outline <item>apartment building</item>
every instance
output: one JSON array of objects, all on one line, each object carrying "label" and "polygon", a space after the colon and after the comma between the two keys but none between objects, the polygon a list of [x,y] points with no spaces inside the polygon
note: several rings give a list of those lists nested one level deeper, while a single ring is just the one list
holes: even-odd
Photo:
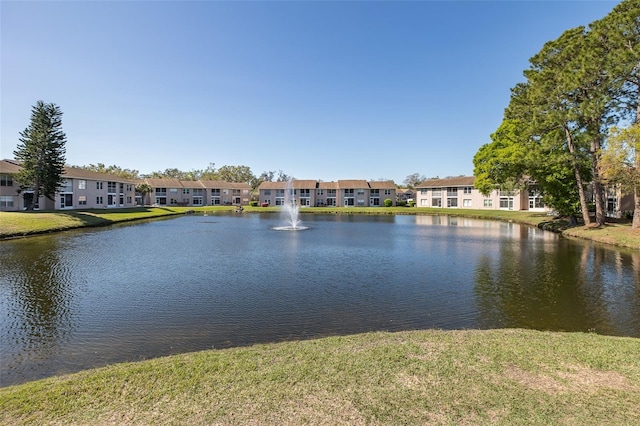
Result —
[{"label": "apartment building", "polygon": [[[52,200],[41,195],[38,200],[33,200],[38,208],[44,210],[58,210],[100,208],[114,208],[131,207],[135,205],[135,181],[130,179],[108,174],[98,173],[78,168],[66,167],[62,175],[64,181]],[[28,194],[34,194],[30,189],[21,190],[13,177],[20,169],[19,163],[11,160],[0,160],[0,211],[20,211],[26,209],[29,201]]]},{"label": "apartment building", "polygon": [[396,187],[393,181],[340,180],[336,182],[322,182],[314,180],[294,180],[290,182],[263,182],[259,187],[259,199],[262,206],[277,206],[284,205],[289,200],[293,203],[300,206],[360,206],[364,207],[375,206],[384,206],[384,199],[390,199],[395,206],[396,198]]},{"label": "apartment building", "polygon": [[518,191],[505,191],[495,190],[486,196],[474,187],[475,177],[471,176],[456,177],[440,179],[428,179],[415,187],[416,207],[436,207],[477,209],[546,211],[541,194],[533,189]]},{"label": "apartment building", "polygon": [[174,179],[148,178],[140,181],[149,185],[152,189],[151,193],[145,195],[143,204],[167,206],[243,205],[248,205],[250,200],[251,187],[245,183],[238,183],[207,180],[189,181]]},{"label": "apartment building", "polygon": [[[184,181],[176,179],[129,179],[114,175],[94,172],[79,168],[65,167],[63,174],[63,184],[56,193],[53,201],[41,195],[36,206],[42,210],[55,210],[133,207],[137,205],[183,206],[226,205],[249,205],[252,187],[245,183],[235,183],[219,181]],[[34,193],[29,190],[20,190],[14,176],[20,169],[19,162],[3,159],[0,163],[0,211],[19,211],[27,209],[25,194]],[[153,190],[149,193],[136,193],[135,189],[138,183],[147,183]]]}]

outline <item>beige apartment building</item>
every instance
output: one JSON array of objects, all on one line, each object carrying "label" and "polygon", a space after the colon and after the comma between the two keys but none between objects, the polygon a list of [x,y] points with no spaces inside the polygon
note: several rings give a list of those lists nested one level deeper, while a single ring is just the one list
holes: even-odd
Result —
[{"label": "beige apartment building", "polygon": [[[234,183],[219,181],[184,181],[176,179],[128,179],[115,175],[98,173],[79,168],[65,167],[63,174],[63,184],[56,193],[53,201],[41,195],[36,204],[40,210],[58,210],[133,207],[137,205],[183,206],[226,205],[248,205],[250,201],[251,187],[245,183]],[[24,195],[34,191],[21,190],[13,177],[20,169],[19,163],[11,160],[0,160],[0,211],[21,211],[27,208]],[[136,193],[135,186],[141,182],[147,183],[152,189],[151,193],[145,194]]]},{"label": "beige apartment building", "polygon": [[[135,206],[135,181],[114,175],[98,173],[78,168],[66,167],[63,172],[63,183],[52,200],[41,195],[39,200],[34,200],[38,208],[42,210],[56,210],[106,208],[119,208]],[[20,211],[27,208],[24,195],[33,192],[27,189],[22,191],[12,177],[21,169],[19,163],[11,160],[0,160],[0,211]]]},{"label": "beige apartment building", "polygon": [[547,211],[543,203],[541,194],[534,190],[510,191],[503,191],[495,190],[486,196],[474,187],[475,177],[471,176],[462,176],[449,178],[427,180],[415,187],[416,207],[433,207],[500,210],[514,210]]},{"label": "beige apartment building", "polygon": [[337,206],[341,207],[358,206],[363,207],[384,206],[384,199],[391,199],[392,205],[396,205],[396,184],[392,181],[341,180],[334,182],[324,182],[313,180],[294,180],[290,182],[264,182],[258,187],[260,204],[264,206],[280,206],[289,201],[300,206]]}]

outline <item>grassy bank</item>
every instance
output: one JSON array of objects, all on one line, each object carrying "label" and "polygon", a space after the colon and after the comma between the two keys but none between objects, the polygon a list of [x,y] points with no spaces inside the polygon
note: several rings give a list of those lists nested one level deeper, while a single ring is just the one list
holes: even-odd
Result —
[{"label": "grassy bank", "polygon": [[[613,245],[635,249],[640,249],[640,230],[632,231],[629,224],[608,224],[605,228],[582,227],[569,228],[565,220],[555,220],[544,213],[521,211],[483,210],[435,208],[381,207],[323,207],[317,208],[309,207],[301,209],[302,218],[307,214],[338,214],[415,215],[444,215],[494,220],[505,220],[540,227],[572,237],[587,239]],[[203,207],[145,207],[128,209],[78,210],[47,212],[0,212],[0,239],[18,237],[85,227],[110,225],[119,222],[154,218],[171,215],[183,214],[188,211],[213,214],[217,212],[235,212],[235,207],[229,206],[219,207],[205,206]],[[280,213],[280,207],[244,207],[244,213]]]},{"label": "grassy bank", "polygon": [[[181,214],[188,210],[187,208],[173,207],[142,207],[126,209],[109,209],[77,210],[46,212],[0,212],[0,238],[10,238],[51,232],[55,232],[85,227],[105,226],[121,222],[156,218],[166,216]],[[232,210],[232,208],[225,207],[218,210]],[[217,208],[208,208],[212,210]]]},{"label": "grassy bank", "polygon": [[557,333],[517,330],[473,331],[432,331],[377,333],[199,352],[104,368],[0,389],[0,424],[17,424],[342,424],[509,424],[546,425],[605,424],[628,425],[640,423],[640,340],[579,333]]}]

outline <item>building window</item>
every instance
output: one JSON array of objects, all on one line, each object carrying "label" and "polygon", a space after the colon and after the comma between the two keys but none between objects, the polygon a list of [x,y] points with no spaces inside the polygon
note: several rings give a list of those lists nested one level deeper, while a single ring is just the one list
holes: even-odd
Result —
[{"label": "building window", "polygon": [[13,186],[13,182],[12,175],[8,175],[4,174],[5,175],[0,175],[0,186]]},{"label": "building window", "polygon": [[[97,196],[96,199],[96,204],[99,205],[103,205],[103,197],[101,196]],[[99,183],[101,183],[100,181]]]},{"label": "building window", "polygon": [[182,193],[184,195],[188,195],[190,193],[190,189],[188,188],[183,188]]},{"label": "building window", "polygon": [[431,206],[434,207],[442,207],[442,203],[441,198],[432,198],[432,201]]},{"label": "building window", "polygon": [[132,198],[131,196],[127,196],[127,204],[132,204]]},{"label": "building window", "polygon": [[456,198],[447,198],[447,207],[452,207],[450,208],[458,207],[458,199]]},{"label": "building window", "polygon": [[317,189],[316,194],[319,195],[324,195],[324,190],[322,189]]},{"label": "building window", "polygon": [[364,195],[365,192],[364,189],[358,189],[357,192],[358,195]]},{"label": "building window", "polygon": [[65,179],[62,181],[62,185],[59,189],[59,192],[73,192],[73,182],[74,181]]},{"label": "building window", "polygon": [[474,188],[471,187],[464,187],[463,189],[463,193],[466,194],[470,194],[472,193],[472,189]]},{"label": "building window", "polygon": [[220,189],[211,189],[211,195],[214,196],[218,196],[219,198],[220,194]]},{"label": "building window", "polygon": [[501,197],[499,201],[500,203],[500,209],[505,209],[512,210],[513,208],[513,198],[511,197]]},{"label": "building window", "polygon": [[85,180],[78,180],[78,189],[82,190],[86,190],[87,186],[87,181]]},{"label": "building window", "polygon": [[428,194],[428,189],[424,188],[421,188],[420,191],[421,194],[424,195]]},{"label": "building window", "polygon": [[267,189],[263,190],[263,192],[265,196],[269,196],[271,195],[271,191],[270,189]]},{"label": "building window", "polygon": [[385,189],[384,191],[384,195],[386,196],[390,196],[391,194],[391,189]]},{"label": "building window", "polygon": [[86,195],[82,195],[78,196],[78,205],[87,205],[87,199]]},{"label": "building window", "polygon": [[529,197],[529,208],[532,209],[539,209],[544,208],[544,204],[542,200],[542,197],[538,196],[531,196],[533,197]]},{"label": "building window", "polygon": [[327,192],[327,196],[334,196],[335,198],[336,194],[336,190],[334,189],[328,189]]},{"label": "building window", "polygon": [[169,191],[170,193],[174,193],[177,194],[178,192],[178,188],[170,188]]},{"label": "building window", "polygon": [[14,203],[13,202],[13,197],[11,196],[0,196],[0,207],[13,207]]},{"label": "building window", "polygon": [[471,199],[463,199],[463,207],[470,207],[472,206]]},{"label": "building window", "polygon": [[96,189],[98,190],[102,190],[103,188],[103,182],[98,181],[97,183],[96,181]]},{"label": "building window", "polygon": [[491,199],[485,198],[483,204],[485,208],[490,207],[488,208],[493,207],[493,200]]},{"label": "building window", "polygon": [[133,185],[129,184],[126,185],[126,190],[127,192],[131,192],[133,189]]},{"label": "building window", "polygon": [[353,195],[354,193],[354,189],[345,189],[344,191],[344,195]]}]

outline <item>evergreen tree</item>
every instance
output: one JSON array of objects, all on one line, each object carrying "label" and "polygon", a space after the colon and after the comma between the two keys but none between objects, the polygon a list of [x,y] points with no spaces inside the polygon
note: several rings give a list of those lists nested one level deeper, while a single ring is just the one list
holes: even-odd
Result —
[{"label": "evergreen tree", "polygon": [[26,197],[28,210],[33,210],[41,194],[52,200],[56,192],[63,182],[62,175],[65,163],[65,154],[66,134],[62,131],[61,110],[56,104],[39,101],[32,109],[31,120],[29,125],[24,131],[20,133],[19,144],[14,153],[15,158],[21,162],[22,169],[16,175],[16,180],[22,190],[28,189],[33,191],[33,198],[30,202]]}]

